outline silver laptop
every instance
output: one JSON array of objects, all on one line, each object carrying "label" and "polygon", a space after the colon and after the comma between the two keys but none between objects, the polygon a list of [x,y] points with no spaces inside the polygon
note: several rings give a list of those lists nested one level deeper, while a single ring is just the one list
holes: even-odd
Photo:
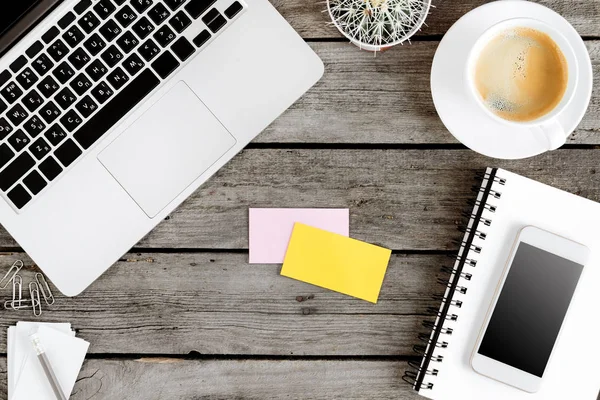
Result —
[{"label": "silver laptop", "polygon": [[0,48],[4,48],[0,64],[0,222],[62,292],[70,297],[79,294],[315,83],[324,74],[321,60],[266,0],[18,0],[2,5]]}]

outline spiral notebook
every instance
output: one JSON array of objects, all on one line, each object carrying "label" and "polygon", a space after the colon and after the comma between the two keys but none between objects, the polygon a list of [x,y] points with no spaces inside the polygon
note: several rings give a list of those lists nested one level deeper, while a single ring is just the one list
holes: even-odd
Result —
[{"label": "spiral notebook", "polygon": [[[415,346],[415,350],[423,354],[422,362],[411,363],[403,378],[421,395],[435,400],[458,399],[464,400],[525,399],[561,399],[596,400],[600,389],[598,362],[600,358],[600,342],[590,339],[598,336],[600,325],[598,314],[600,306],[600,204],[551,187],[504,170],[488,168],[485,172],[462,242],[448,281],[443,282],[447,287],[439,310],[435,310],[435,320],[424,321],[424,326],[431,330],[419,336],[423,344]],[[536,393],[530,394],[478,374],[470,367],[470,358],[511,248],[520,230],[530,224],[586,245],[591,251],[590,261],[585,267],[566,319],[543,378],[541,389]]]}]

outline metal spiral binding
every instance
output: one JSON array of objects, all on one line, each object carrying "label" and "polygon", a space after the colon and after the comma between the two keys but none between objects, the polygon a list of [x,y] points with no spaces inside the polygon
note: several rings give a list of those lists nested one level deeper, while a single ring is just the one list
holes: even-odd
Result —
[{"label": "metal spiral binding", "polygon": [[[434,300],[442,302],[442,301],[446,301],[446,297],[443,295],[433,295],[432,297]],[[451,305],[457,307],[457,308],[461,308],[463,303],[462,301],[458,300],[452,300],[451,303]]]},{"label": "metal spiral binding", "polygon": [[[450,274],[450,275],[456,273],[456,269],[451,267],[443,266],[442,268],[441,266],[441,271]],[[460,275],[463,279],[467,280],[471,280],[472,276],[472,274],[471,273],[461,272]]]},{"label": "metal spiral binding", "polygon": [[402,379],[413,386],[414,390],[433,389],[434,383],[425,377],[438,376],[439,370],[431,366],[431,362],[443,362],[443,356],[436,353],[436,349],[445,349],[450,345],[447,340],[443,340],[442,335],[450,336],[454,333],[452,328],[444,326],[447,321],[458,321],[458,315],[451,312],[451,308],[460,309],[463,304],[462,300],[453,299],[454,293],[467,294],[467,287],[459,285],[460,280],[470,281],[474,275],[464,269],[477,267],[477,260],[472,256],[481,253],[483,247],[473,244],[473,239],[486,240],[487,234],[480,229],[491,226],[492,220],[481,217],[484,210],[494,213],[497,209],[495,205],[488,203],[489,198],[499,199],[503,196],[501,192],[492,188],[493,184],[506,185],[506,179],[496,176],[496,169],[489,169],[484,173],[475,174],[482,181],[482,185],[473,187],[473,191],[479,194],[478,199],[467,202],[473,207],[472,212],[466,212],[462,214],[473,221],[468,226],[459,230],[464,233],[463,239],[454,242],[461,247],[458,255],[451,257],[454,261],[454,267],[442,266],[441,271],[448,274],[449,278],[437,278],[438,283],[448,288],[445,294],[431,296],[436,300],[441,301],[441,308],[427,307],[427,314],[436,317],[436,321],[424,320],[422,324],[425,328],[430,329],[430,333],[420,333],[417,338],[426,345],[417,345],[412,348],[417,354],[423,357],[420,362],[410,360],[408,364],[411,369],[406,371]]}]

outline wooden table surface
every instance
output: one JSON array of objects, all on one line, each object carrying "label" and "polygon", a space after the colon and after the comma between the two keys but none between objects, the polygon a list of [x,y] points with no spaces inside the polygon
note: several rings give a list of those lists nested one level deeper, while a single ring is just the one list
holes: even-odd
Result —
[{"label": "wooden table surface", "polygon": [[[487,166],[499,166],[600,202],[600,100],[598,93],[600,46],[600,0],[540,0],[566,17],[584,37],[593,62],[595,89],[586,117],[562,149],[523,161],[498,161],[478,155],[458,143],[441,124],[432,103],[429,86],[430,63],[443,33],[464,13],[482,4],[484,0],[437,0],[425,28],[409,45],[399,46],[376,57],[349,44],[328,22],[323,1],[273,0],[275,6],[326,63],[324,78],[247,148],[181,206],[85,292],[73,299],[58,296],[55,306],[44,309],[43,321],[70,321],[91,346],[72,399],[182,399],[227,398],[262,399],[274,398],[417,399],[410,387],[401,380],[407,360],[417,359],[412,350],[428,307],[440,305],[431,296],[444,290],[435,282],[455,252],[466,201],[472,197],[473,175]],[[280,265],[248,265],[248,207],[349,207],[352,237],[394,249],[377,305],[375,305],[279,276]],[[25,281],[33,276],[31,262],[5,230],[0,230],[0,266],[21,258],[26,261]],[[6,344],[0,342],[0,399],[6,399]],[[3,311],[0,329],[30,317],[29,313]]]}]

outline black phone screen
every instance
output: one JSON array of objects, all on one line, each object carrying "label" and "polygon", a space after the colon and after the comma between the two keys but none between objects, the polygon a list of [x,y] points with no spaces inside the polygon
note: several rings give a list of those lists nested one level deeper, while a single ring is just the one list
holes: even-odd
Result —
[{"label": "black phone screen", "polygon": [[542,377],[584,266],[521,241],[518,248],[479,348],[478,353],[538,377]]}]

